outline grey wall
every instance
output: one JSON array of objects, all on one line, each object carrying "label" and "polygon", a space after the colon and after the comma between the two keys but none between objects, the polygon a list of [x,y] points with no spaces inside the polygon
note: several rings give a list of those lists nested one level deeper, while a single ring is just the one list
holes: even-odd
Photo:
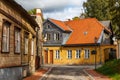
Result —
[{"label": "grey wall", "polygon": [[[44,22],[43,29],[43,35],[47,33],[48,33],[52,36],[50,36],[50,40],[48,40],[43,44],[46,45],[61,45],[63,42],[63,32],[65,32],[58,27],[52,23],[48,21],[45,23]],[[59,33],[59,40],[54,40],[54,33]],[[49,23],[50,27],[48,29],[47,26]]]},{"label": "grey wall", "polygon": [[6,68],[0,69],[0,80],[22,80],[22,67],[16,67],[12,68]]}]

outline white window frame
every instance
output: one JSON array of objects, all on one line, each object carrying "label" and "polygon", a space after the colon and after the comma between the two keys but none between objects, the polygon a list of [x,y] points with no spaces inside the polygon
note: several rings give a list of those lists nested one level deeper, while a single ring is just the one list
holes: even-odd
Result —
[{"label": "white window frame", "polygon": [[81,55],[81,50],[76,50],[76,54],[75,57],[76,59],[80,59]]},{"label": "white window frame", "polygon": [[72,50],[68,50],[67,53],[67,57],[68,59],[72,59]]},{"label": "white window frame", "polygon": [[54,33],[54,40],[59,40],[59,33]]},{"label": "white window frame", "polygon": [[31,55],[34,55],[34,38],[32,38],[31,43]]},{"label": "white window frame", "polygon": [[89,59],[90,55],[90,50],[89,49],[85,49],[84,52],[84,57],[85,59]]},{"label": "white window frame", "polygon": [[60,59],[60,50],[58,50],[54,51],[56,52],[55,57],[55,59]]},{"label": "white window frame", "polygon": [[23,54],[28,54],[28,42],[29,38],[28,40],[28,34],[25,34],[25,43],[24,41],[25,49],[25,53]]},{"label": "white window frame", "polygon": [[50,33],[46,33],[46,35],[45,35],[48,41],[49,40],[51,39],[51,34]]},{"label": "white window frame", "polygon": [[15,53],[20,53],[21,51],[21,44],[20,33],[20,29],[16,28],[15,29]]},{"label": "white window frame", "polygon": [[3,27],[2,38],[2,52],[9,52],[9,51],[10,47],[9,49],[10,41],[10,26],[11,24],[10,23],[6,21],[6,22],[3,23]]}]

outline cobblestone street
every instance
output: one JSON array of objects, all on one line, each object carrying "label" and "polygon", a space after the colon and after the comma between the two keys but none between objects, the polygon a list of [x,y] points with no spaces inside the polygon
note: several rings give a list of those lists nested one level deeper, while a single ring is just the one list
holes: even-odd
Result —
[{"label": "cobblestone street", "polygon": [[89,76],[85,73],[84,74],[83,68],[75,67],[53,67],[50,71],[41,78],[41,80],[90,80]]}]

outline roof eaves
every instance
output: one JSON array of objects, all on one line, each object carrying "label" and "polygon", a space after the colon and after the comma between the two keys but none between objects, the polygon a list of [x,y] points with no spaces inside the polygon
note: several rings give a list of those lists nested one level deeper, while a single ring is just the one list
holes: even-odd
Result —
[{"label": "roof eaves", "polygon": [[[55,23],[54,23],[49,17],[48,20],[61,29],[61,30],[66,31],[70,31],[71,33],[71,30],[65,30]],[[64,24],[65,24],[65,23],[64,22]]]},{"label": "roof eaves", "polygon": [[[28,14],[28,12],[20,5],[16,1],[13,0],[4,0],[7,3],[12,5],[15,6],[14,9],[17,9],[19,12],[22,12],[20,14],[24,14],[25,19],[27,19],[30,22],[31,25],[34,25],[32,26],[34,28],[34,27],[38,27],[39,25],[37,23],[31,16],[30,14]],[[19,10],[18,9],[19,9]]]},{"label": "roof eaves", "polygon": [[62,30],[65,31],[65,30],[55,23],[50,19],[48,17],[48,20],[58,27]]},{"label": "roof eaves", "polygon": [[97,20],[97,19],[95,20],[104,28],[104,30],[111,34],[112,34],[111,30],[106,27],[101,23],[98,21]]}]

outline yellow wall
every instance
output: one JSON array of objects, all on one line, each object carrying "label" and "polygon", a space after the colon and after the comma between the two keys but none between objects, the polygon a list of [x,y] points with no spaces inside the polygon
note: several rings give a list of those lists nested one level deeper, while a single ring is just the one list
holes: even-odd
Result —
[{"label": "yellow wall", "polygon": [[[43,55],[42,53],[43,57],[43,63],[45,58],[44,55],[45,57],[44,52],[44,50],[48,49],[48,64],[50,64],[50,50],[53,50],[53,64],[94,64],[95,60],[95,55],[91,54],[91,51],[96,49],[95,48],[94,46],[92,47],[44,47],[43,50]],[[101,63],[100,62],[104,63],[104,55],[102,51],[99,51],[102,49],[99,47],[96,48],[97,52],[96,59],[97,63]],[[90,57],[87,59],[84,58],[84,51],[85,49],[89,49],[90,51]],[[78,59],[75,58],[76,52],[76,50],[81,50],[81,57]],[[56,50],[60,50],[60,59],[55,59],[55,55],[56,57],[55,52]],[[68,59],[67,56],[67,52],[68,50],[72,50],[72,59]]]}]

